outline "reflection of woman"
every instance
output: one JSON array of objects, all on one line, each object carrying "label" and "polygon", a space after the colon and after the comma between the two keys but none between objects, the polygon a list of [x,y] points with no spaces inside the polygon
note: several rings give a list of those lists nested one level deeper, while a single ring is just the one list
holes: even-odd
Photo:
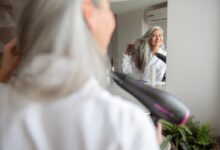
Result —
[{"label": "reflection of woman", "polygon": [[154,125],[141,109],[134,105],[110,94],[100,86],[100,82],[102,76],[105,72],[103,66],[103,60],[114,26],[114,19],[107,0],[38,0],[36,1],[25,0],[19,1],[18,24],[16,52],[20,53],[20,60],[14,80],[9,84],[0,84],[0,150],[11,149],[86,149],[94,150],[115,149],[147,149],[156,150],[158,149]]},{"label": "reflection of woman", "polygon": [[158,53],[162,53],[161,54],[166,56],[166,53],[163,49],[163,29],[158,26],[152,26],[146,33],[142,38],[138,39],[133,43],[128,45],[125,55],[123,59],[123,63],[122,66],[123,72],[131,75],[138,80],[142,80],[148,83],[151,83],[153,72],[151,72],[155,70],[156,72],[155,79],[156,77],[156,82],[160,82],[162,81],[165,74],[166,68],[166,64],[154,54]]}]

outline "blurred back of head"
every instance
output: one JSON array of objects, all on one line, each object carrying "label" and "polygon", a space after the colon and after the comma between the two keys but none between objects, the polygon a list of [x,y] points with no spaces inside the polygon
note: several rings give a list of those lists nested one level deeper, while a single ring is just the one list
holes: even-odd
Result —
[{"label": "blurred back of head", "polygon": [[[82,0],[23,0],[16,3],[17,19],[17,34],[18,42],[17,51],[21,56],[21,62],[16,73],[16,79],[13,84],[17,89],[26,93],[28,92],[34,94],[50,97],[67,95],[79,89],[91,75],[102,81],[104,74],[103,57],[100,53],[96,42],[87,25],[84,20],[81,8]],[[99,0],[93,0],[94,3],[98,8]]]}]

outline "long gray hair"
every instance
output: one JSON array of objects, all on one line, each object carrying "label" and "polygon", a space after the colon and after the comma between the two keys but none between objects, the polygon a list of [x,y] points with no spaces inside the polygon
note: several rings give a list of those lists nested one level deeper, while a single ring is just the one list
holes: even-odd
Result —
[{"label": "long gray hair", "polygon": [[[18,2],[17,7],[18,16],[17,25],[18,53],[20,53],[22,57],[17,74],[17,78],[14,83],[14,85],[18,90],[48,97],[61,96],[69,94],[77,90],[92,76],[100,80],[103,80],[105,66],[103,65],[104,58],[101,56],[99,48],[85,21],[81,10],[82,0],[23,0]],[[99,0],[93,0],[94,3],[98,8]]]},{"label": "long gray hair", "polygon": [[[150,60],[151,50],[150,41],[152,33],[156,30],[160,30],[162,33],[163,34],[164,32],[162,28],[158,26],[154,26],[150,28],[149,28],[145,34],[140,38],[135,41],[132,48],[134,49],[129,51],[133,51],[131,57],[132,55],[132,59],[135,63],[135,64],[139,71],[143,73],[145,70],[146,65],[148,64]],[[164,49],[163,43],[161,46],[162,49]]]}]

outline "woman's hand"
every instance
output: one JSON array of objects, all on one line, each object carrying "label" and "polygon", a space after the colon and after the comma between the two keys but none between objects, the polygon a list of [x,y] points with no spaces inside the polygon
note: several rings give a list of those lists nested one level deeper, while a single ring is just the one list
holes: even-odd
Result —
[{"label": "woman's hand", "polygon": [[156,128],[157,136],[158,143],[161,143],[162,141],[162,125],[158,120]]},{"label": "woman's hand", "polygon": [[127,47],[125,51],[125,54],[132,56],[134,53],[135,52],[134,47],[134,43],[130,42],[127,44]]},{"label": "woman's hand", "polygon": [[16,44],[17,43],[16,39],[14,39],[8,43],[4,46],[3,57],[0,69],[0,82],[7,82],[11,77],[12,72],[14,71],[19,61],[19,55],[15,54]]}]

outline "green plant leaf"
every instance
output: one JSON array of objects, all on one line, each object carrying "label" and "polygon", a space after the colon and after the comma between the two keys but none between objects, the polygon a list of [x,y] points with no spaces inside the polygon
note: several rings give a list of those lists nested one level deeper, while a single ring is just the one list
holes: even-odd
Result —
[{"label": "green plant leaf", "polygon": [[214,142],[214,138],[213,140],[211,133],[211,129],[210,125],[206,124],[204,124],[198,127],[200,128],[197,129],[196,138],[197,139],[196,143],[200,145],[207,146],[213,143]]},{"label": "green plant leaf", "polygon": [[190,129],[186,126],[182,126],[183,129],[190,135],[192,135],[192,133]]},{"label": "green plant leaf", "polygon": [[172,141],[171,140],[173,136],[169,135],[167,136],[166,136],[160,145],[160,149],[163,150],[167,147],[168,143]]},{"label": "green plant leaf", "polygon": [[161,125],[162,123],[163,129],[165,129],[171,131],[173,130],[174,126],[174,125],[164,120],[160,120]]},{"label": "green plant leaf", "polygon": [[172,136],[171,141],[175,146],[178,149],[183,150],[181,149],[194,150],[207,150],[209,149],[214,145],[216,136],[215,136],[211,127],[209,124],[203,124],[197,121],[194,121],[193,117],[190,117],[190,118],[185,125],[181,126],[179,126],[175,125],[163,120],[161,122],[163,126],[163,134],[166,136]]},{"label": "green plant leaf", "polygon": [[186,141],[186,135],[184,131],[186,131],[182,128],[180,128],[178,129],[180,133],[183,140],[184,141]]}]

